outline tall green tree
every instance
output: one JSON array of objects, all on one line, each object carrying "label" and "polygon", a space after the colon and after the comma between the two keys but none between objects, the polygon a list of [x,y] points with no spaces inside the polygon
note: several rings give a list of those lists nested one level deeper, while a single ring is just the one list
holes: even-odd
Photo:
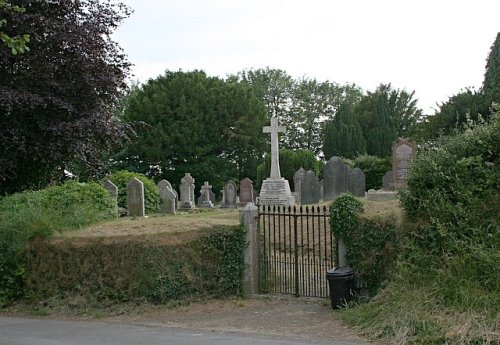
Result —
[{"label": "tall green tree", "polygon": [[22,6],[26,12],[1,10],[3,18],[8,24],[6,33],[11,36],[15,32],[30,34],[30,53],[13,55],[8,49],[0,48],[0,144],[2,151],[0,158],[0,194],[17,192],[27,188],[38,188],[63,178],[64,169],[73,162],[77,161],[93,174],[99,164],[100,154],[123,137],[122,127],[114,117],[114,110],[122,91],[126,86],[125,82],[129,69],[129,64],[117,44],[111,40],[110,36],[119,23],[130,13],[124,5],[93,0],[72,0],[44,1],[27,0],[9,2],[14,6]]},{"label": "tall green tree", "polygon": [[167,178],[176,186],[185,172],[189,172],[196,180],[197,185],[201,185],[205,181],[209,181],[218,189],[227,179],[255,178],[256,167],[261,161],[265,147],[264,137],[261,133],[265,122],[266,114],[264,106],[249,87],[243,83],[233,80],[226,81],[216,77],[208,77],[203,71],[181,72],[168,71],[163,75],[137,87],[125,101],[123,120],[135,128],[136,134],[124,151],[115,157],[118,167],[125,168],[146,174],[156,179]]},{"label": "tall green tree", "polygon": [[393,89],[391,84],[380,84],[374,92],[368,92],[354,108],[353,112],[361,127],[366,144],[368,154],[382,157],[390,154],[392,144],[398,137],[411,138],[415,135],[415,131],[418,123],[422,117],[422,110],[417,107],[417,101],[414,97],[414,92],[409,93],[405,90]]},{"label": "tall green tree", "polygon": [[323,147],[322,132],[326,121],[333,119],[334,115],[342,103],[355,103],[361,96],[361,91],[356,85],[346,85],[342,86],[334,82],[319,82],[314,79],[300,78],[294,85],[292,101],[289,122],[287,125],[288,129],[287,140],[284,145],[289,149],[300,150],[308,150],[314,152],[317,156],[321,156]]},{"label": "tall green tree", "polygon": [[343,103],[337,112],[334,119],[328,122],[325,126],[323,132],[323,147],[325,159],[328,159],[333,156],[338,156],[346,158],[354,158],[359,155],[366,153],[366,147],[361,128],[357,120],[353,115],[351,109],[351,104]]},{"label": "tall green tree", "polygon": [[487,59],[486,70],[482,87],[482,92],[487,97],[487,102],[491,103],[493,102],[500,103],[500,33],[497,33],[496,38],[492,46],[489,54]]}]

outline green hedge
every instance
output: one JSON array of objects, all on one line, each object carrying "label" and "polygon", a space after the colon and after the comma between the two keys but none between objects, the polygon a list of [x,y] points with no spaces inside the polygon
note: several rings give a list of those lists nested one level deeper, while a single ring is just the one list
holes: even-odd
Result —
[{"label": "green hedge", "polygon": [[0,302],[21,296],[23,292],[25,269],[23,254],[24,247],[29,239],[39,236],[44,237],[63,229],[77,229],[85,225],[117,216],[113,200],[102,186],[96,183],[80,183],[71,181],[58,186],[54,186],[38,191],[29,191],[8,196],[0,199]]},{"label": "green hedge", "polygon": [[176,240],[168,239],[169,234],[115,240],[107,238],[50,241],[46,240],[33,241],[27,251],[27,286],[31,296],[38,298],[83,296],[91,300],[112,300],[120,302],[134,300],[146,300],[155,303],[186,299],[195,296],[223,296],[240,294],[244,267],[245,232],[242,226],[222,226],[200,230],[194,234],[181,235],[176,234]]},{"label": "green hedge", "polygon": [[149,214],[157,213],[159,209],[160,201],[159,191],[155,183],[145,175],[124,170],[120,170],[109,175],[106,177],[118,187],[118,207],[120,208],[127,209],[127,185],[133,178],[137,178],[144,184],[145,212]]},{"label": "green hedge", "polygon": [[395,218],[367,218],[362,216],[363,204],[351,194],[347,193],[341,195],[333,201],[330,210],[330,222],[335,239],[343,238],[347,251],[347,260],[350,267],[352,267],[364,293],[374,295],[389,278],[395,267],[395,262],[400,244]]}]

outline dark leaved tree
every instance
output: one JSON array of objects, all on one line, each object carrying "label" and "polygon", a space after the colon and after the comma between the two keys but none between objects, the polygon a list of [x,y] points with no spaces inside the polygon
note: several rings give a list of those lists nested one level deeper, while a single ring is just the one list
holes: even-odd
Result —
[{"label": "dark leaved tree", "polygon": [[66,0],[44,1],[10,1],[14,5],[22,6],[26,12],[2,11],[8,26],[2,30],[11,37],[23,32],[30,35],[29,53],[13,55],[7,46],[0,46],[0,144],[2,151],[0,158],[0,194],[12,193],[23,189],[40,187],[62,178],[64,169],[75,162],[92,173],[98,164],[99,153],[108,148],[123,135],[122,127],[113,118],[114,109],[122,91],[126,86],[124,82],[129,70],[129,64],[117,44],[110,39],[111,33],[129,13],[125,5],[93,0]]}]

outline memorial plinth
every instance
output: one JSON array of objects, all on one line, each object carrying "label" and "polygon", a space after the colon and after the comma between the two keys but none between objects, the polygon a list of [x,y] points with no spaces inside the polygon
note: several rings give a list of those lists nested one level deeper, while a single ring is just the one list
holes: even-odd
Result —
[{"label": "memorial plinth", "polygon": [[270,177],[263,181],[259,197],[257,201],[258,205],[277,205],[290,206],[295,203],[288,181],[280,176],[279,160],[278,133],[282,133],[286,131],[286,127],[280,126],[278,124],[278,119],[275,117],[271,117],[271,126],[267,126],[263,128],[263,133],[267,133],[271,134],[271,172]]},{"label": "memorial plinth", "polygon": [[259,205],[278,205],[291,206],[295,204],[295,199],[292,195],[289,183],[286,179],[282,178],[276,179],[268,178],[263,181],[258,202]]}]

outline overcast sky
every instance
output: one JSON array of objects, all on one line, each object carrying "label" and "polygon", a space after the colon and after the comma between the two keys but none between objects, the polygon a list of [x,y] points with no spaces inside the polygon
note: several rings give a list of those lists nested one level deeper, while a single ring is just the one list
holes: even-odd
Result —
[{"label": "overcast sky", "polygon": [[437,105],[466,87],[480,88],[483,78],[487,56],[500,28],[500,0],[270,0],[121,0],[135,11],[117,31],[114,38],[121,46],[133,64],[133,79],[142,82],[169,71],[202,69],[210,76],[225,77],[245,69],[270,67],[284,70],[294,78],[305,77],[342,83],[355,83],[365,90],[373,90],[381,83],[392,83],[393,87],[416,92],[420,107],[427,113],[432,114]]}]

